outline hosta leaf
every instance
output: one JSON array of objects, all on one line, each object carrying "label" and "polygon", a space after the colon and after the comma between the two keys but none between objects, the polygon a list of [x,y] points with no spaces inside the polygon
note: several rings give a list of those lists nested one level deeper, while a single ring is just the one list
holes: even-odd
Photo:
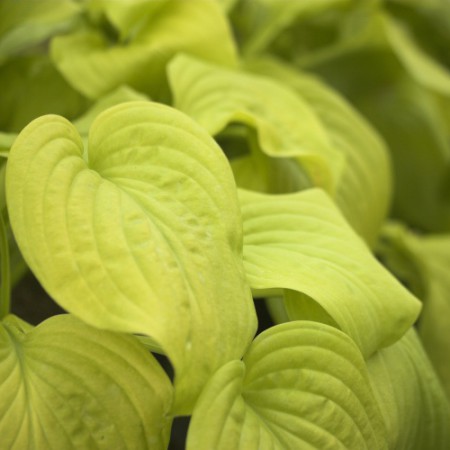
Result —
[{"label": "hosta leaf", "polygon": [[298,95],[305,101],[315,113],[325,128],[331,143],[345,158],[345,163],[335,192],[334,199],[346,218],[356,231],[372,245],[375,241],[389,205],[391,180],[388,152],[378,135],[362,117],[338,94],[314,77],[295,70],[274,60],[262,59],[249,62],[246,67],[259,74],[272,77],[280,82],[293,88]]},{"label": "hosta leaf", "polygon": [[[435,91],[450,97],[450,72],[419,47],[405,27],[398,21],[388,15],[383,15],[383,24],[386,35],[393,50],[413,78],[424,86]],[[449,8],[446,13],[450,12]]]},{"label": "hosta leaf", "polygon": [[364,362],[354,343],[344,334],[336,329],[319,323],[298,321],[272,327],[257,337],[242,361],[233,361],[219,369],[206,386],[194,410],[188,435],[187,450],[232,449],[240,450],[265,449],[281,450],[295,449],[386,449],[385,432],[380,413],[371,390]]},{"label": "hosta leaf", "polygon": [[10,60],[1,67],[0,74],[0,84],[2,88],[2,93],[0,105],[0,131],[16,134],[32,120],[42,115],[52,113],[62,115],[68,119],[72,119],[81,113],[87,106],[86,100],[78,93],[71,88],[53,65],[47,56],[33,55],[18,57]]},{"label": "hosta leaf", "polygon": [[115,28],[119,31],[121,40],[124,41],[129,38],[133,38],[133,34],[139,33],[141,27],[145,27],[147,22],[153,20],[155,15],[157,15],[168,2],[165,0],[152,1],[144,0],[133,0],[133,3],[126,0],[117,0],[113,1],[107,0],[98,0],[98,10],[103,12]]},{"label": "hosta leaf", "polygon": [[388,431],[389,447],[396,450],[426,450],[430,449],[443,450],[448,449],[450,444],[450,409],[448,401],[425,354],[415,331],[411,329],[403,338],[390,347],[381,350],[367,361],[371,381]]},{"label": "hosta leaf", "polygon": [[324,128],[308,104],[296,95],[293,91],[274,80],[240,71],[223,68],[183,55],[176,58],[169,66],[169,78],[173,93],[175,106],[192,117],[208,130],[209,134],[216,135],[231,123],[238,123],[256,131],[260,150],[275,158],[295,158],[306,170],[310,178],[318,185],[332,191],[341,171],[342,156],[331,146]]},{"label": "hosta leaf", "polygon": [[447,43],[450,36],[450,26],[449,5],[447,0],[430,0],[426,2],[419,0],[389,0],[386,4],[386,9],[396,21],[401,23],[401,27],[406,28],[405,34],[412,38],[415,48],[419,46],[421,50],[437,61],[448,66],[450,59]]},{"label": "hosta leaf", "polygon": [[220,149],[205,131],[185,115],[167,106],[149,102],[132,102],[119,105],[103,112],[91,126],[88,149],[83,149],[81,138],[72,124],[57,116],[45,116],[33,122],[21,132],[11,151],[6,174],[8,206],[13,230],[27,263],[51,296],[66,309],[96,327],[149,335],[162,347],[173,363],[176,374],[176,412],[188,413],[205,380],[220,366],[231,359],[240,358],[252,337],[256,327],[254,307],[243,272],[241,222],[235,187],[227,161]]},{"label": "hosta leaf", "polygon": [[13,316],[8,316],[0,325],[0,430],[2,447],[13,450],[28,449],[132,449],[167,449],[171,425],[170,411],[173,389],[167,376],[154,358],[132,337],[95,329],[68,315],[61,315],[49,319],[34,329]]},{"label": "hosta leaf", "polygon": [[450,127],[447,123],[446,110],[450,111],[450,99],[438,98],[430,92],[408,79],[400,79],[384,89],[384,95],[380,96],[375,90],[365,97],[359,99],[359,106],[384,136],[390,148],[393,162],[395,185],[393,204],[393,216],[411,225],[430,232],[444,232],[450,230],[450,157]]},{"label": "hosta leaf", "polygon": [[[177,52],[184,51],[221,64],[235,64],[235,50],[230,31],[223,12],[219,4],[213,1],[194,0],[190,1],[164,0],[156,14],[150,13],[148,20],[144,20],[136,32],[124,42],[112,38],[99,27],[93,27],[82,29],[70,34],[53,39],[51,47],[52,56],[59,70],[74,87],[89,98],[97,98],[123,84],[127,84],[132,87],[150,94],[153,98],[164,99],[168,96],[165,71],[166,64]],[[138,14],[132,2],[122,2],[119,6],[122,15],[126,9],[133,10],[132,15]],[[115,9],[116,5],[109,4],[114,2],[104,2],[108,10]],[[149,7],[145,7],[143,18],[147,11]]]},{"label": "hosta leaf", "polygon": [[56,2],[52,0],[25,1],[21,0],[3,0],[0,4],[0,16],[2,19],[0,23],[0,62],[8,57],[39,43],[51,36],[59,32],[68,30],[72,24],[75,17],[80,13],[81,9],[77,3],[70,0],[60,0]]},{"label": "hosta leaf", "polygon": [[419,236],[398,224],[391,223],[384,229],[379,249],[380,256],[389,269],[423,300],[423,310],[418,323],[419,335],[426,351],[441,381],[449,399],[450,399],[450,364],[448,356],[450,351],[450,235],[446,234],[439,235]]},{"label": "hosta leaf", "polygon": [[273,196],[241,191],[240,196],[244,225],[244,264],[250,285],[254,290],[280,288],[286,289],[286,305],[291,319],[313,319],[336,325],[354,339],[366,358],[380,347],[391,344],[401,337],[416,319],[421,305],[371,254],[367,246],[351,229],[327,195],[319,189],[312,189],[295,194]]},{"label": "hosta leaf", "polygon": [[[308,0],[288,2],[273,0],[255,0],[251,2],[241,2],[234,16],[238,31],[246,38],[244,41],[244,49],[248,52],[263,52],[278,37],[285,31],[292,27],[301,28],[311,16],[324,14],[326,17],[321,21],[327,23],[327,18],[337,10],[344,9],[353,2],[350,0]],[[296,43],[288,36],[284,38],[284,43],[292,47],[306,45],[301,41]]]},{"label": "hosta leaf", "polygon": [[231,124],[216,136],[217,141],[229,159],[237,185],[242,188],[270,193],[278,193],[295,192],[312,186],[312,182],[304,168],[293,158],[268,156],[260,150],[256,132],[242,124]]},{"label": "hosta leaf", "polygon": [[105,110],[113,106],[126,102],[148,100],[148,98],[143,94],[135,91],[127,86],[121,86],[110,93],[101,98],[81,116],[74,120],[73,123],[82,136],[87,136],[91,125],[96,117]]}]

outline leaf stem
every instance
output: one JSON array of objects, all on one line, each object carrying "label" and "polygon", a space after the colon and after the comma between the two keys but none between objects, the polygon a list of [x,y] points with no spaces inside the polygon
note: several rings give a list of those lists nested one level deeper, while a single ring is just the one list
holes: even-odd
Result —
[{"label": "leaf stem", "polygon": [[7,232],[5,222],[3,218],[3,214],[0,213],[0,271],[1,275],[0,296],[0,320],[7,316],[10,311],[10,293],[11,289],[10,282],[10,270],[9,249],[7,236]]}]

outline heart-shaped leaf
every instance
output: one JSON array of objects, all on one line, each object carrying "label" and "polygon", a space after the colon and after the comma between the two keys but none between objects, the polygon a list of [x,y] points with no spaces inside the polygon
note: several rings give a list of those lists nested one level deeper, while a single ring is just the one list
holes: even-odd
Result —
[{"label": "heart-shaped leaf", "polygon": [[348,336],[336,329],[323,324],[305,321],[298,321],[275,326],[265,331],[255,339],[243,361],[231,361],[216,372],[205,388],[194,410],[188,434],[187,450],[242,450],[271,449],[275,450],[298,449],[387,449],[385,430],[378,407],[372,392],[363,358],[357,348]]},{"label": "heart-shaped leaf", "polygon": [[420,310],[420,302],[414,297],[374,258],[366,245],[349,226],[329,197],[320,189],[311,189],[295,194],[272,196],[244,191],[240,191],[240,196],[244,225],[244,263],[250,286],[255,290],[279,288],[285,289],[286,305],[291,319],[313,319],[336,325],[353,338],[365,356],[369,356],[379,348],[397,341],[415,321]]},{"label": "heart-shaped leaf", "polygon": [[91,448],[102,449],[137,449],[166,450],[169,438],[171,425],[170,412],[173,390],[168,378],[156,360],[132,337],[95,329],[68,315],[60,315],[47,320],[34,329],[13,316],[8,316],[0,325],[0,424],[1,446],[12,450],[27,449],[47,449],[51,450]]},{"label": "heart-shaped leaf", "polygon": [[253,336],[256,326],[255,310],[242,266],[242,240],[241,221],[234,181],[226,158],[210,136],[187,116],[167,106],[149,102],[132,102],[119,105],[103,112],[91,126],[88,149],[84,149],[80,135],[72,124],[59,116],[45,116],[34,121],[22,131],[11,150],[6,174],[7,200],[13,230],[26,261],[50,295],[67,310],[93,325],[101,328],[149,335],[164,349],[175,367],[176,412],[188,414],[207,377],[228,360],[240,358]]}]

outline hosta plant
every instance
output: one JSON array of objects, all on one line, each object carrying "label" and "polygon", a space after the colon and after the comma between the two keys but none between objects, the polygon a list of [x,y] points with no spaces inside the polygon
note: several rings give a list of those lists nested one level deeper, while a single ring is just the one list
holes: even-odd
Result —
[{"label": "hosta plant", "polygon": [[[0,314],[0,449],[176,449],[178,418],[189,417],[188,433],[181,445],[188,450],[325,449],[447,449],[450,444],[450,366],[448,361],[450,312],[449,87],[448,59],[440,41],[447,38],[443,14],[449,7],[437,0],[434,10],[413,0],[403,1],[160,0],[6,1],[0,5],[0,81],[5,89],[0,107],[1,193],[0,237],[1,265]],[[16,314],[13,286],[30,270],[50,297],[65,311],[36,324]],[[434,17],[439,25],[436,38],[424,34]],[[394,112],[405,107],[404,123]]]}]

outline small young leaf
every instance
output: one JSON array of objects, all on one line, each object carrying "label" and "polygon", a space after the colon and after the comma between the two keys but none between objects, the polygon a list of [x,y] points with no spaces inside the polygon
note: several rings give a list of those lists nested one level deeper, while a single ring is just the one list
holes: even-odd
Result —
[{"label": "small young leaf", "polygon": [[174,392],[168,378],[156,360],[132,337],[95,329],[68,315],[53,316],[34,329],[14,316],[8,316],[0,325],[0,432],[2,448],[16,450],[28,448],[56,450],[74,448],[118,449],[166,450],[169,438],[171,425],[170,409]]},{"label": "small young leaf", "polygon": [[336,329],[323,324],[305,321],[298,321],[272,327],[257,337],[242,361],[231,361],[217,371],[206,386],[194,410],[188,435],[187,450],[242,450],[271,449],[275,450],[298,449],[387,449],[386,436],[380,413],[371,389],[365,365],[360,353],[350,338]]},{"label": "small young leaf", "polygon": [[295,194],[274,196],[240,191],[240,196],[244,225],[244,262],[248,280],[252,289],[263,289],[284,288],[288,313],[291,319],[312,318],[336,325],[354,339],[366,358],[379,348],[397,341],[415,321],[420,310],[420,302],[414,297],[373,257],[368,248],[349,226],[328,196],[320,189],[312,189]]},{"label": "small young leaf", "polygon": [[207,377],[226,362],[241,357],[256,330],[256,314],[242,264],[242,240],[241,219],[233,177],[226,158],[210,136],[187,116],[167,106],[150,102],[130,102],[110,108],[97,117],[90,130],[88,149],[84,149],[80,135],[72,124],[59,116],[44,116],[32,122],[19,135],[10,153],[6,174],[7,200],[12,227],[25,260],[50,295],[68,311],[97,327],[152,336],[167,354],[175,368],[175,411],[188,414]]}]

